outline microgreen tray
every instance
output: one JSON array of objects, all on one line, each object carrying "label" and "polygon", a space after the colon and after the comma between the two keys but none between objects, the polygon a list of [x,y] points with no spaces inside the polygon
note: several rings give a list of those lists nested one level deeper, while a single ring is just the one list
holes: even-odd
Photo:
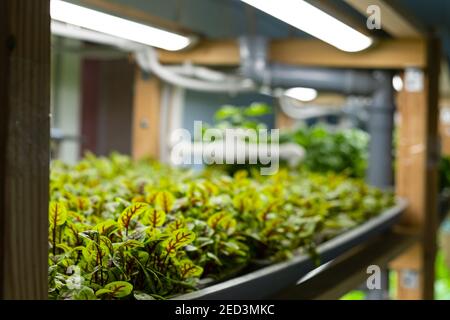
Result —
[{"label": "microgreen tray", "polygon": [[[220,283],[212,285],[194,292],[178,296],[174,299],[260,299],[269,298],[285,288],[294,284],[305,275],[316,267],[310,256],[306,254],[299,254],[288,260],[270,265],[257,270]],[[401,198],[397,198],[396,205],[386,210],[381,214],[354,228],[319,245],[317,249],[321,264],[325,263],[336,258],[356,246],[377,236],[390,229],[400,216],[407,206],[407,201]]]}]

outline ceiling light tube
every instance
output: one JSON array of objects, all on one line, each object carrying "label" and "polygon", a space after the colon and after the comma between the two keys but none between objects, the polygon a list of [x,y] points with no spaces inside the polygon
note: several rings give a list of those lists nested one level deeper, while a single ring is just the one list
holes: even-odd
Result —
[{"label": "ceiling light tube", "polygon": [[311,88],[298,87],[294,87],[287,90],[284,92],[285,97],[286,96],[297,100],[306,102],[314,100],[317,96],[318,94],[316,90]]},{"label": "ceiling light tube", "polygon": [[103,33],[113,36],[118,37],[139,43],[171,51],[176,51],[186,48],[191,42],[191,38],[146,25],[121,18],[83,7],[59,0],[51,0],[50,13],[52,19],[58,21]]},{"label": "ceiling light tube", "polygon": [[369,47],[373,42],[371,38],[354,29],[328,14],[313,6],[305,1],[301,0],[240,0],[280,20],[338,48],[338,49],[349,52],[355,52],[363,50]]}]

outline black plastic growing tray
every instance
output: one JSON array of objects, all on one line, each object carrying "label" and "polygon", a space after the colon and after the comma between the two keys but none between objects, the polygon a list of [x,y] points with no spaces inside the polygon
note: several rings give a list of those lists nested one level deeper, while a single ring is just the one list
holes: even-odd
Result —
[{"label": "black plastic growing tray", "polygon": [[[294,284],[305,275],[317,267],[307,254],[299,254],[286,261],[270,265],[249,273],[237,277],[193,292],[175,297],[174,299],[260,299],[269,298],[284,289]],[[334,259],[350,249],[388,230],[396,221],[407,206],[406,200],[398,198],[395,206],[388,209],[378,216],[334,238],[319,245],[317,249],[322,264]]]}]

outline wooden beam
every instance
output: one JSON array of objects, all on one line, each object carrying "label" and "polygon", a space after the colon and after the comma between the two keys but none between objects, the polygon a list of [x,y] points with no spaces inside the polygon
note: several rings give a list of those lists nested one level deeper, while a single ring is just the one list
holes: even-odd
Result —
[{"label": "wooden beam", "polygon": [[348,292],[355,289],[366,281],[369,275],[367,273],[367,267],[371,265],[384,266],[395,257],[413,244],[417,240],[417,236],[395,233],[389,233],[375,239],[369,243],[360,245],[332,262],[325,270],[305,281],[282,292],[275,297],[278,299],[338,299]]},{"label": "wooden beam", "polygon": [[[292,39],[273,40],[270,45],[270,61],[274,62],[308,66],[324,67],[391,69],[402,69],[408,67],[424,68],[426,64],[426,45],[425,41],[418,39],[392,40],[381,40],[372,47],[365,51],[354,53],[343,52],[319,40]],[[179,52],[159,51],[160,62],[168,64],[176,64],[188,61],[196,64],[226,66],[237,66],[240,62],[238,43],[234,40],[205,40],[190,50]]]},{"label": "wooden beam", "polygon": [[441,144],[441,154],[443,155],[450,156],[450,119],[448,119],[450,112],[450,98],[446,97],[441,97],[439,104],[439,111],[440,115],[439,122],[440,126],[439,128]]},{"label": "wooden beam", "polygon": [[406,67],[424,67],[426,62],[425,50],[426,46],[424,41],[420,40],[386,40],[380,41],[367,50],[354,53],[348,53],[337,49],[325,43],[318,40],[278,40],[273,42],[270,53],[270,59],[275,62],[313,66],[352,68],[395,69],[402,69]]},{"label": "wooden beam", "polygon": [[1,0],[0,5],[0,39],[1,43],[0,54],[0,101],[1,110],[0,123],[0,299],[47,299],[48,251],[49,147],[50,128],[49,124],[50,102],[50,29],[49,0]]},{"label": "wooden beam", "polygon": [[392,3],[392,1],[380,0],[343,0],[364,15],[368,16],[367,8],[371,5],[375,5],[379,7],[381,12],[381,21],[382,29],[384,30],[393,36],[401,38],[417,38],[422,36],[422,34],[418,27],[411,23],[411,18],[407,17],[403,12],[395,7]]},{"label": "wooden beam", "polygon": [[136,71],[132,129],[132,158],[137,159],[148,157],[158,159],[160,154],[160,124],[161,84],[158,78],[154,77],[149,78],[137,69]]},{"label": "wooden beam", "polygon": [[[423,81],[416,77],[418,86],[407,86],[399,93],[398,102],[398,109],[400,116],[400,122],[398,136],[396,182],[396,191],[399,196],[405,197],[409,200],[410,204],[403,217],[402,221],[404,225],[417,228],[421,235],[421,242],[411,251],[406,253],[393,264],[393,268],[397,269],[400,275],[399,280],[398,295],[400,299],[432,299],[434,292],[434,264],[436,248],[436,235],[438,215],[437,210],[437,165],[439,157],[438,142],[438,109],[440,48],[438,41],[433,39],[429,41],[427,49],[427,68],[423,70]],[[415,280],[407,284],[402,276],[407,273]]]},{"label": "wooden beam", "polygon": [[193,35],[194,33],[190,30],[171,20],[165,19],[147,12],[128,5],[122,4],[117,3],[106,0],[79,0],[80,4],[95,9],[123,18],[127,18],[139,22],[171,31],[180,33],[185,34]]},{"label": "wooden beam", "polygon": [[238,44],[236,40],[207,40],[205,39],[195,46],[185,51],[173,51],[159,50],[159,58],[161,63],[172,64],[179,64],[188,61],[194,63],[194,64],[209,65],[234,66],[239,65],[240,61]]}]

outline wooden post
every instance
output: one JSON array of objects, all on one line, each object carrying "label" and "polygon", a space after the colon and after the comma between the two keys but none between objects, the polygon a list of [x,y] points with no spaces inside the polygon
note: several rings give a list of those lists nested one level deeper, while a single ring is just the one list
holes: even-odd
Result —
[{"label": "wooden post", "polygon": [[160,95],[161,87],[159,79],[153,76],[151,77],[144,75],[141,70],[136,70],[134,100],[132,130],[132,155],[134,159],[139,159],[145,157],[150,157],[155,159],[159,159],[160,149],[160,108],[161,100]]},{"label": "wooden post", "polygon": [[295,120],[286,115],[277,105],[275,113],[275,127],[279,129],[289,129],[293,127],[295,123]]},{"label": "wooden post", "polygon": [[403,224],[416,229],[422,237],[419,243],[406,252],[391,264],[391,267],[399,272],[398,281],[398,299],[432,299],[434,292],[434,264],[436,252],[437,208],[437,180],[438,144],[438,88],[440,53],[438,41],[433,39],[429,41],[427,52],[427,66],[423,73],[423,87],[413,85],[407,84],[399,94],[398,101],[398,108],[400,115],[400,123],[397,154],[396,189],[398,195],[408,198],[410,205],[403,218]]},{"label": "wooden post", "polygon": [[439,110],[440,117],[439,122],[439,128],[441,147],[441,154],[446,156],[450,156],[450,121],[449,117],[450,113],[450,98],[446,97],[440,97]]},{"label": "wooden post", "polygon": [[49,148],[50,78],[50,31],[49,0],[1,0],[0,5],[0,106],[1,110],[0,123],[0,299],[47,299],[48,247],[48,210]]}]

